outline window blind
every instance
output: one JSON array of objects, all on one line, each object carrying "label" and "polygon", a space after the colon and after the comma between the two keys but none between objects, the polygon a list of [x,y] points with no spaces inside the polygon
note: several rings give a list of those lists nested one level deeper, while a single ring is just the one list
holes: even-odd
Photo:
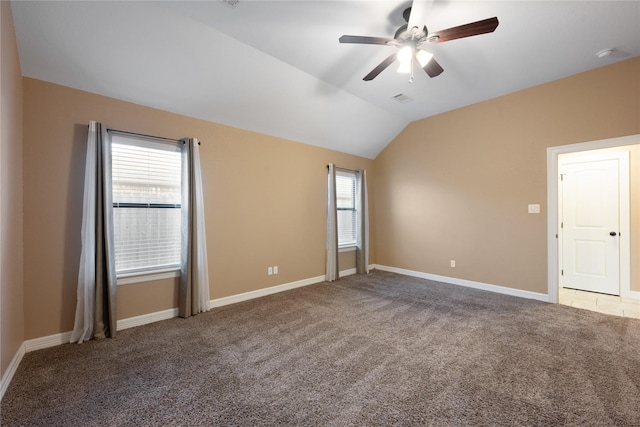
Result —
[{"label": "window blind", "polygon": [[357,244],[356,209],[355,199],[356,189],[356,177],[355,172],[340,171],[336,171],[336,186],[338,237],[338,246],[350,246]]},{"label": "window blind", "polygon": [[112,180],[116,267],[117,274],[177,267],[180,263],[181,253],[181,159],[180,147],[176,144],[168,144],[145,140],[141,138],[124,136],[113,134],[112,139]]}]

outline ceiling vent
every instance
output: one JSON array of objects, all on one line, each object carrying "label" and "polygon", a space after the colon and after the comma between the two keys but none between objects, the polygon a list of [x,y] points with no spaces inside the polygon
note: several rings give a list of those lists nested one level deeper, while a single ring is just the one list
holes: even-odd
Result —
[{"label": "ceiling vent", "polygon": [[601,58],[606,58],[611,56],[614,52],[615,50],[616,49],[610,48],[599,51],[596,55],[597,57],[603,59]]},{"label": "ceiling vent", "polygon": [[233,8],[234,8],[238,5],[239,1],[240,0],[222,0],[223,2],[224,3]]},{"label": "ceiling vent", "polygon": [[413,99],[408,96],[404,94],[400,93],[400,94],[395,95],[391,98],[393,99],[400,103],[406,103],[412,101]]}]

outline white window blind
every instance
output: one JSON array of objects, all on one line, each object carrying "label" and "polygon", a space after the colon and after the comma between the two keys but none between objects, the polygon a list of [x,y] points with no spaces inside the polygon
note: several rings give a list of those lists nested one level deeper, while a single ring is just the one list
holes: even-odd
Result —
[{"label": "white window blind", "polygon": [[356,211],[355,197],[356,193],[356,177],[355,172],[341,171],[336,171],[336,187],[337,209],[338,237],[338,245],[342,247],[356,245],[357,242]]},{"label": "white window blind", "polygon": [[180,147],[176,144],[161,143],[140,138],[112,134],[112,175],[116,270],[118,276],[131,273],[175,268],[179,266],[181,257],[181,159]]}]

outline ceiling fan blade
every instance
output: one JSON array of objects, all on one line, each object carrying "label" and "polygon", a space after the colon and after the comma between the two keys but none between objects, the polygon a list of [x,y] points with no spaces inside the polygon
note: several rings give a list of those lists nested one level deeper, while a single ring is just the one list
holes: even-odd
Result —
[{"label": "ceiling fan blade", "polygon": [[437,76],[441,74],[444,70],[437,61],[433,58],[423,67],[424,71],[432,78]]},{"label": "ceiling fan blade", "polygon": [[364,81],[368,81],[372,80],[378,75],[392,63],[396,60],[398,54],[394,52],[393,54],[388,57],[377,66],[368,74],[363,78]]},{"label": "ceiling fan blade", "polygon": [[427,39],[427,43],[439,43],[462,38],[488,33],[495,31],[499,23],[498,18],[496,17],[487,19],[451,28],[428,34]]},{"label": "ceiling fan blade", "polygon": [[410,15],[408,21],[407,29],[410,31],[414,28],[419,32],[425,27],[428,15],[433,5],[434,0],[413,0]]},{"label": "ceiling fan blade", "polygon": [[339,38],[339,42],[342,43],[367,44],[379,45],[383,45],[394,44],[395,40],[393,39],[378,37],[360,36],[348,35],[344,35]]}]

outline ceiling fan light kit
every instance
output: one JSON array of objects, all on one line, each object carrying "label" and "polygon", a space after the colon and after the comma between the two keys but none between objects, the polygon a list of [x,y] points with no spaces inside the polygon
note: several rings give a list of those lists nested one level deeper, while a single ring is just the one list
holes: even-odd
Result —
[{"label": "ceiling fan light kit", "polygon": [[418,50],[416,53],[416,58],[421,66],[421,67],[425,67],[433,57],[433,54],[424,50]]},{"label": "ceiling fan light kit", "polygon": [[412,47],[407,45],[402,48],[398,51],[397,58],[400,63],[410,63],[413,57],[413,51]]},{"label": "ceiling fan light kit", "polygon": [[[421,48],[425,45],[438,43],[494,32],[499,23],[497,17],[487,19],[458,26],[432,33],[429,33],[425,25],[420,25],[426,21],[426,16],[418,16],[429,11],[430,6],[425,8],[420,2],[418,8],[415,3],[403,12],[403,16],[407,23],[398,28],[393,38],[374,37],[364,36],[344,35],[339,38],[339,43],[368,44],[394,46],[400,49],[397,55],[390,55],[362,79],[366,81],[372,80],[397,59],[400,64],[398,72],[411,74],[409,81],[413,81],[413,58],[417,61],[430,78],[440,75],[444,70],[435,60],[432,53]],[[418,23],[409,29],[409,23]]]},{"label": "ceiling fan light kit", "polygon": [[400,62],[397,72],[405,74],[409,74],[412,72],[411,61],[406,61],[408,62]]}]

